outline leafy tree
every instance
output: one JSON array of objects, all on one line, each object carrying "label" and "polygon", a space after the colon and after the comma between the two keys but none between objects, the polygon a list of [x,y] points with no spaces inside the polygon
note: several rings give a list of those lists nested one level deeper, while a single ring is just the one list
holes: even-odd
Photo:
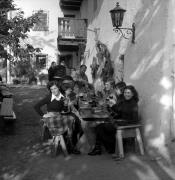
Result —
[{"label": "leafy tree", "polygon": [[[29,32],[36,22],[40,21],[39,20],[38,16],[40,12],[31,16],[27,18],[24,18],[24,13],[22,10],[15,8],[14,1],[12,0],[0,0],[0,50],[0,57],[8,58],[9,60],[13,61],[16,59],[12,58],[16,57],[21,60],[21,59],[29,54],[34,52],[36,51],[40,51],[40,49],[35,49],[32,45],[28,44],[27,43],[26,47],[22,47],[20,43],[21,41],[28,37],[27,32]],[[8,19],[8,15],[11,11],[15,11],[16,13],[15,17],[9,18]],[[9,46],[13,54],[13,57],[7,51],[5,48]]]},{"label": "leafy tree", "polygon": [[[0,58],[4,58],[5,60],[4,64],[8,65],[7,64],[7,58],[10,62],[10,69],[7,68],[7,71],[9,71],[13,74],[17,76],[21,76],[28,75],[29,71],[32,71],[30,59],[31,55],[32,54],[36,52],[40,52],[40,48],[35,48],[30,44],[25,44],[25,48],[21,42],[25,40],[24,39],[28,38],[27,32],[31,31],[30,30],[34,25],[34,24],[39,22],[39,15],[43,12],[39,12],[27,18],[24,17],[24,12],[20,9],[16,8],[13,0],[0,0]],[[15,16],[13,17],[9,17],[9,16],[14,10],[15,12]],[[8,50],[6,49],[10,49],[10,53]]]}]

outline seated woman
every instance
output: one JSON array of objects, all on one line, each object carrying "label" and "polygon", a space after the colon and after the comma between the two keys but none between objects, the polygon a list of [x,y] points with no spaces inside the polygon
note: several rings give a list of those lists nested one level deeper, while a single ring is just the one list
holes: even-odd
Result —
[{"label": "seated woman", "polygon": [[[56,81],[50,81],[47,86],[50,92],[47,96],[40,100],[34,107],[37,113],[42,117],[48,117],[47,121],[48,120],[49,122],[47,123],[49,127],[48,126],[49,132],[53,133],[56,128],[61,131],[68,130],[69,137],[70,136],[72,136],[72,124],[74,121],[74,117],[62,114],[62,112],[66,112],[68,111],[68,107],[64,97],[62,93],[60,92],[58,82]],[[42,108],[45,104],[47,107],[47,113],[46,116],[42,110]],[[49,118],[50,116],[50,120]]]},{"label": "seated woman", "polygon": [[116,113],[116,115],[115,117],[117,125],[125,125],[138,123],[138,100],[139,102],[138,94],[134,86],[130,85],[129,85],[124,88],[124,99],[117,104],[116,104],[111,107],[112,111]]},{"label": "seated woman", "polygon": [[111,122],[107,123],[103,123],[96,126],[96,143],[95,148],[87,155],[100,155],[101,153],[101,145],[104,145],[106,149],[109,153],[114,153],[115,151],[115,144],[116,140],[115,138],[116,130],[116,126],[119,125],[125,125],[138,123],[138,104],[137,104],[139,99],[138,98],[138,94],[134,86],[130,85],[124,88],[124,93],[123,97],[125,97],[119,103],[115,103],[115,104],[111,106],[112,111],[116,113],[115,119],[111,119]]},{"label": "seated woman", "polygon": [[36,104],[35,105],[34,107],[36,111],[42,118],[45,113],[44,113],[41,108],[45,105],[47,105],[47,112],[60,112],[64,110],[65,110],[66,107],[64,105],[64,98],[63,93],[62,95],[59,89],[59,86],[57,81],[50,81],[47,86],[47,87],[50,92],[50,93]]},{"label": "seated woman", "polygon": [[76,146],[78,142],[78,141],[82,135],[83,133],[83,131],[81,125],[81,117],[78,111],[78,98],[77,100],[76,95],[73,91],[72,88],[67,88],[65,91],[65,98],[66,98],[69,111],[69,115],[73,117],[74,117],[74,123],[72,125],[72,137],[71,137],[73,148],[74,146],[74,153],[79,154],[80,154],[80,152],[77,148]]}]

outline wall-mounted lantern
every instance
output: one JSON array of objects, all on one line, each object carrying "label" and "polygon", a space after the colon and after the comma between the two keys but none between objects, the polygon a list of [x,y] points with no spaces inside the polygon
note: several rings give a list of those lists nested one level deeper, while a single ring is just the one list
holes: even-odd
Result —
[{"label": "wall-mounted lantern", "polygon": [[125,39],[129,39],[127,35],[133,34],[132,35],[132,43],[135,43],[135,25],[133,22],[132,27],[133,28],[122,28],[123,18],[124,18],[124,14],[126,11],[126,10],[120,7],[119,2],[117,2],[116,7],[114,9],[110,10],[111,17],[113,26],[114,28],[113,30],[116,32],[120,32]]}]

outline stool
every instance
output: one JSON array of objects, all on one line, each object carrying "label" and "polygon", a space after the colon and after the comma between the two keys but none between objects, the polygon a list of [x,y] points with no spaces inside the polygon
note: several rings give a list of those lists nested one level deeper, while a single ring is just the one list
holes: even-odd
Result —
[{"label": "stool", "polygon": [[[58,146],[60,145],[64,155],[65,157],[66,155],[67,157],[68,153],[65,142],[63,135],[64,134],[54,134],[56,135],[52,135],[51,151],[51,154],[52,156],[56,156],[57,154]],[[42,141],[46,140],[45,137],[46,139],[46,134],[49,132],[46,132],[47,125],[46,127],[45,123],[43,123],[42,126],[41,131],[41,135]]]},{"label": "stool", "polygon": [[141,136],[140,129],[141,125],[139,124],[134,124],[136,125],[132,124],[134,125],[118,126],[116,128],[116,144],[115,153],[117,154],[118,151],[116,150],[119,150],[119,157],[124,158],[123,142],[123,138],[134,137],[135,137],[138,143],[141,156],[142,155],[144,155],[144,151],[142,138]]},{"label": "stool", "polygon": [[63,152],[64,156],[68,156],[68,154],[66,146],[63,135],[61,134],[59,135],[53,136],[53,141],[51,145],[51,154],[52,156],[56,156],[57,154],[58,146],[60,145]]}]

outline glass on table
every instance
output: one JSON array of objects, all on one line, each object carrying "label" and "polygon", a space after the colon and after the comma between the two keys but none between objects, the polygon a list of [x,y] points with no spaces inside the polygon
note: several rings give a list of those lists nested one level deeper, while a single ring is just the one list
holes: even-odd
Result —
[{"label": "glass on table", "polygon": [[104,106],[106,104],[104,99],[99,99],[98,103],[100,106]]},{"label": "glass on table", "polygon": [[100,99],[98,102],[98,106],[102,111],[106,112],[107,106],[105,99]]}]

